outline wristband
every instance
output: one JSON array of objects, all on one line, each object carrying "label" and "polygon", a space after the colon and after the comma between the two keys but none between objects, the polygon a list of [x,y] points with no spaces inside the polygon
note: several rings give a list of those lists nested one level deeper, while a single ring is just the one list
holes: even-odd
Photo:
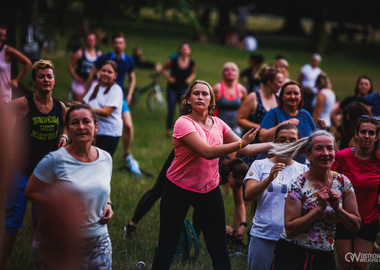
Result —
[{"label": "wristband", "polygon": [[107,202],[107,205],[108,203],[111,207],[113,211],[114,206],[115,205],[110,202]]},{"label": "wristband", "polygon": [[247,223],[246,222],[242,222],[238,225],[241,226],[247,227]]},{"label": "wristband", "polygon": [[239,150],[243,149],[242,148],[242,144],[241,140],[238,141],[239,145]]},{"label": "wristband", "polygon": [[68,137],[66,134],[61,134],[59,138],[63,138],[62,137],[66,139],[67,142],[69,138]]}]

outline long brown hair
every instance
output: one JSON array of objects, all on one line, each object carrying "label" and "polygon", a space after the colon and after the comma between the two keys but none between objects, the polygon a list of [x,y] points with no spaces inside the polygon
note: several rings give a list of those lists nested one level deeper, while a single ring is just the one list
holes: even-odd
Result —
[{"label": "long brown hair", "polygon": [[180,106],[182,116],[183,115],[185,115],[191,113],[192,109],[190,104],[187,103],[187,102],[190,98],[191,92],[194,87],[198,84],[203,84],[207,86],[209,90],[211,98],[210,103],[208,109],[208,114],[210,115],[214,115],[215,105],[215,95],[213,91],[211,86],[205,81],[201,80],[195,80],[188,89],[182,100]]}]

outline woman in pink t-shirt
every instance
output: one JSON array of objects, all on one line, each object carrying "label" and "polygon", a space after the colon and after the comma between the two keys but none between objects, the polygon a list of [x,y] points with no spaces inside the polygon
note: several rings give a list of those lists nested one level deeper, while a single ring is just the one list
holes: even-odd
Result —
[{"label": "woman in pink t-shirt", "polygon": [[167,172],[167,182],[162,196],[160,210],[160,228],[159,243],[152,267],[154,269],[169,269],[173,257],[175,253],[183,221],[191,205],[197,211],[207,248],[211,257],[214,269],[230,269],[231,266],[227,249],[225,219],[223,199],[219,187],[218,158],[236,151],[246,155],[254,155],[271,149],[271,143],[253,144],[249,145],[256,135],[258,130],[250,130],[241,139],[220,119],[212,116],[215,105],[215,96],[210,85],[206,82],[197,80],[190,87],[181,103],[182,116],[175,123],[173,133],[173,142],[176,156]]}]

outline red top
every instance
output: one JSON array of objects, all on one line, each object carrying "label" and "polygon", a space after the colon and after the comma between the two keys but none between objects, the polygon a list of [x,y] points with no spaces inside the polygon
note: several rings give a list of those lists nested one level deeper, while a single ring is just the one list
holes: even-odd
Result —
[{"label": "red top", "polygon": [[357,158],[354,154],[355,148],[348,148],[336,151],[335,162],[332,167],[333,170],[343,174],[350,180],[354,188],[358,205],[359,213],[361,217],[363,225],[371,223],[377,220],[380,215],[377,205],[377,192],[380,180],[380,160],[371,158],[364,160]]}]

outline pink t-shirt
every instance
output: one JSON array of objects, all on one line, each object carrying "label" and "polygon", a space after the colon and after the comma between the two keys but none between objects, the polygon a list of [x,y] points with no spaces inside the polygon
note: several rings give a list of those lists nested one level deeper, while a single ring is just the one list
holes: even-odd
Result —
[{"label": "pink t-shirt", "polygon": [[210,130],[206,130],[187,116],[182,116],[175,122],[173,133],[173,142],[175,150],[175,157],[166,175],[169,180],[180,187],[184,189],[200,193],[205,193],[210,191],[219,185],[218,158],[210,160],[208,160],[202,157],[182,141],[181,138],[191,133],[197,132],[204,141],[210,146],[223,144],[223,136],[231,129],[223,121],[216,117],[212,117],[213,124]]}]

